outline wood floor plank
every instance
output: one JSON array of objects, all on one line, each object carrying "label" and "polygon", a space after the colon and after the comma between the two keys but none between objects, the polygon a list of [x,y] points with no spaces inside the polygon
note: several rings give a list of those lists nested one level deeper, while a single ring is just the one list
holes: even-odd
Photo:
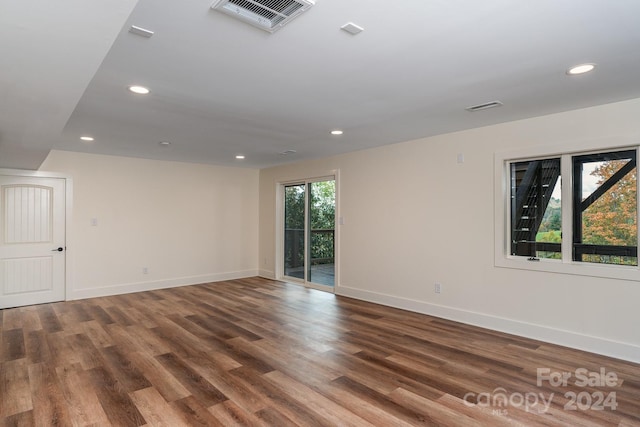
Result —
[{"label": "wood floor plank", "polygon": [[153,387],[142,389],[130,393],[131,398],[134,403],[146,421],[148,426],[167,427],[179,427],[183,426],[188,427],[187,423],[167,402]]},{"label": "wood floor plank", "polygon": [[129,326],[135,323],[130,316],[125,313],[119,306],[110,306],[105,310],[114,321],[121,326]]},{"label": "wood floor plank", "polygon": [[294,427],[298,425],[293,421],[275,409],[276,408],[268,407],[257,412],[256,411],[256,416],[261,420],[268,426],[290,427]]},{"label": "wood floor plank", "polygon": [[66,340],[77,356],[80,364],[86,370],[105,365],[104,364],[104,360],[100,353],[91,340],[86,335],[81,333],[82,334],[76,334],[65,337]]},{"label": "wood floor plank", "polygon": [[140,339],[135,333],[135,331],[129,327],[124,327],[116,323],[108,325],[106,324],[105,329],[109,335],[114,346],[116,346],[125,352],[146,351],[147,347],[145,340]]},{"label": "wood floor plank", "polygon": [[[398,382],[398,377],[394,376],[387,371],[376,370],[372,366],[368,366],[352,354],[342,353],[338,351],[330,351],[323,354],[324,365],[337,372],[341,372],[341,376],[346,376],[384,395],[389,393],[402,384]],[[320,357],[315,359],[319,361]]]},{"label": "wood floor plank", "polygon": [[50,364],[44,363],[35,363],[28,366],[31,394],[33,401],[33,411],[34,425],[39,426],[68,426],[73,424],[63,392],[54,369]]},{"label": "wood floor plank", "polygon": [[0,412],[4,417],[9,416],[33,410],[33,401],[30,388],[28,369],[28,363],[26,359],[19,359],[0,363],[0,393],[2,396]]},{"label": "wood floor plank", "polygon": [[413,410],[421,415],[429,425],[446,425],[447,421],[454,418],[462,425],[473,427],[482,427],[481,422],[462,414],[454,412],[445,406],[438,405],[437,400],[427,399],[422,397],[401,388],[398,388],[388,395],[390,399],[399,405]]},{"label": "wood floor plank", "polygon": [[277,371],[274,371],[264,375],[265,378],[278,387],[284,392],[289,394],[291,398],[301,403],[306,407],[311,408],[332,425],[357,426],[374,426],[369,422],[310,388],[304,384],[292,379]]},{"label": "wood floor plank", "polygon": [[103,357],[104,362],[102,366],[108,368],[109,372],[118,383],[120,387],[124,388],[127,392],[131,392],[146,388],[151,387],[151,383],[147,379],[126,354],[122,352],[114,346],[101,349],[100,352]]},{"label": "wood floor plank", "polygon": [[124,389],[112,375],[108,370],[102,367],[98,367],[87,371],[88,375],[99,401],[111,424],[115,425],[140,426],[146,424],[146,421],[127,393],[128,390]]},{"label": "wood floor plank", "polygon": [[243,426],[248,427],[254,426],[259,427],[270,427],[263,423],[261,419],[254,414],[246,411],[232,401],[229,400],[213,406],[209,408],[209,412],[226,427],[239,427]]},{"label": "wood floor plank", "polygon": [[2,319],[2,326],[3,330],[8,330],[19,329],[23,327],[24,321],[23,316],[23,312],[21,308],[2,309],[2,316],[0,316]]},{"label": "wood floor plank", "polygon": [[[268,361],[270,365],[275,367],[278,371],[283,372],[292,377],[304,380],[315,378],[321,381],[330,381],[340,376],[341,372],[330,369],[317,361],[322,359],[324,353],[310,354],[306,352],[298,346],[294,345],[284,346],[276,346],[268,340],[262,340],[249,343],[245,342],[241,339],[235,339],[236,345],[244,347],[247,351],[256,356]],[[281,342],[289,343],[288,339]]]},{"label": "wood floor plank", "polygon": [[342,376],[332,381],[332,386],[336,387],[342,391],[344,395],[352,395],[357,397],[358,399],[366,402],[373,406],[382,408],[393,417],[411,425],[427,425],[427,421],[423,414],[419,411],[417,412],[410,408],[401,405],[393,401],[385,394],[370,388],[346,376]]},{"label": "wood floor plank", "polygon": [[172,406],[186,424],[190,426],[215,427],[225,427],[223,423],[217,418],[193,396],[188,396],[184,398],[170,403],[170,406]]},{"label": "wood floor plank", "polygon": [[261,375],[249,368],[241,367],[229,372],[258,393],[265,397],[270,404],[287,418],[292,420],[299,425],[314,426],[323,426],[330,425],[327,420],[323,418],[311,409],[293,399],[285,392],[275,386]]},{"label": "wood floor plank", "polygon": [[130,306],[122,313],[126,313],[127,318],[123,321],[119,318],[115,318],[120,320],[119,325],[128,327],[138,325],[140,325],[146,328],[151,328],[157,326],[153,319],[155,315],[153,310],[141,300],[130,300]]},{"label": "wood floor plank", "polygon": [[26,356],[23,328],[18,329],[12,329],[4,332],[2,342],[2,354],[0,358],[0,361],[9,361],[19,359],[26,357]]},{"label": "wood floor plank", "polygon": [[185,358],[206,356],[207,353],[218,350],[218,341],[213,339],[213,336],[207,337],[208,339],[202,339],[192,333],[188,330],[184,328],[167,318],[159,318],[157,327],[150,329],[154,334],[168,346],[172,353]]},{"label": "wood floor plank", "polygon": [[189,367],[185,362],[172,353],[156,356],[157,360],[197,399],[206,407],[220,403],[228,399],[224,394],[202,376]]},{"label": "wood floor plank", "polygon": [[131,338],[136,340],[138,347],[143,351],[153,356],[154,356],[171,352],[171,348],[161,339],[148,328],[140,325],[133,325],[126,328],[126,332]]},{"label": "wood floor plank", "polygon": [[22,328],[26,335],[28,332],[42,329],[42,325],[40,319],[38,315],[37,308],[33,306],[29,306],[25,307],[21,307],[18,312],[20,325],[19,327]]},{"label": "wood floor plank", "polygon": [[83,333],[90,339],[93,345],[97,348],[106,347],[114,345],[114,344],[104,328],[97,320],[92,320],[83,323],[82,328]]},{"label": "wood floor plank", "polygon": [[37,307],[38,311],[38,315],[41,323],[44,329],[49,333],[59,332],[63,330],[62,326],[53,308],[56,304],[44,304]]},{"label": "wood floor plank", "polygon": [[115,322],[111,316],[104,310],[104,308],[97,304],[88,304],[86,308],[92,319],[103,325],[111,324]]},{"label": "wood floor plank", "polygon": [[33,414],[33,411],[28,411],[8,416],[2,421],[4,421],[1,425],[4,427],[31,427],[36,426]]},{"label": "wood floor plank", "polygon": [[237,405],[249,412],[256,412],[269,406],[261,396],[241,381],[239,381],[226,370],[214,361],[201,359],[189,359],[185,361],[190,367],[204,378],[210,383],[215,385],[229,400],[233,400]]},{"label": "wood floor plank", "polygon": [[56,373],[67,405],[68,411],[72,419],[73,425],[109,425],[110,422],[97,396],[97,390],[94,385],[90,380],[88,373],[78,365],[67,365],[56,367]]},{"label": "wood floor plank", "polygon": [[51,305],[63,329],[68,333],[76,333],[80,331],[82,326],[81,323],[90,319],[80,314],[80,312],[74,308],[79,306],[78,303],[70,303],[66,304],[59,304]]},{"label": "wood floor plank", "polygon": [[127,356],[136,367],[152,385],[163,397],[168,402],[176,401],[191,395],[189,391],[152,355],[142,352],[130,352]]},{"label": "wood floor plank", "polygon": [[51,360],[51,354],[48,345],[46,331],[42,330],[34,330],[27,333],[25,344],[26,357],[28,358],[29,362],[33,364]]},{"label": "wood floor plank", "polygon": [[[472,419],[477,422],[482,426],[501,427],[508,427],[521,424],[507,415],[509,415],[508,408],[506,414],[500,411],[504,408],[482,408],[482,410],[475,406],[471,405],[463,400],[449,395],[445,395],[437,400],[438,404],[451,410],[454,415],[451,415],[449,419],[453,418],[457,420],[465,416],[465,419]],[[539,422],[542,425],[554,425],[553,423],[549,424],[547,420],[540,419]],[[526,425],[535,423],[529,421]]]},{"label": "wood floor plank", "polygon": [[[640,426],[640,365],[481,328],[334,295],[283,282],[255,277],[170,289],[0,310],[0,426],[13,425],[107,426],[111,425],[186,426],[325,426],[329,425],[376,426],[440,425],[451,426]],[[611,386],[576,386],[575,373],[580,367],[597,374],[602,368],[617,375],[618,382]],[[580,395],[581,402],[594,401],[599,393],[611,394],[617,407],[567,409],[571,394]],[[537,369],[574,374],[567,385],[537,384]],[[548,407],[539,402],[532,409],[519,404],[517,398],[527,394],[548,399]]]},{"label": "wood floor plank", "polygon": [[341,387],[335,385],[333,381],[329,382],[316,380],[311,379],[307,384],[314,390],[348,410],[376,426],[384,426],[391,425],[399,427],[403,427],[410,426],[411,424],[393,415],[387,411],[387,408],[363,399]]},{"label": "wood floor plank", "polygon": [[62,366],[78,364],[81,362],[81,356],[73,348],[66,332],[62,330],[54,333],[47,333],[46,338],[47,347],[49,350],[51,363],[56,367],[62,367]]}]

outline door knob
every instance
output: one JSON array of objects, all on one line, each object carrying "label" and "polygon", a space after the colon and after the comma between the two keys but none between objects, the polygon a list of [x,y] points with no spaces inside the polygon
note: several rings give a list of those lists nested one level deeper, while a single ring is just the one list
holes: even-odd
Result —
[{"label": "door knob", "polygon": [[63,247],[59,247],[56,249],[51,250],[53,251],[62,252],[64,250]]}]

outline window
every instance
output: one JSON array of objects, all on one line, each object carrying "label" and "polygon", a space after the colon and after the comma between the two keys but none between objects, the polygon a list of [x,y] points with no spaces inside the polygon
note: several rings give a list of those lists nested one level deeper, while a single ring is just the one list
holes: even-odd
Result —
[{"label": "window", "polygon": [[636,150],[573,156],[573,261],[611,264],[638,265],[637,252],[637,241]]},{"label": "window", "polygon": [[640,280],[637,249],[638,245],[637,148],[628,148],[583,152],[568,150],[564,153],[553,152],[550,156],[539,150],[527,156],[519,152],[512,154],[496,153],[496,266]]},{"label": "window", "polygon": [[511,198],[511,255],[526,256],[533,258],[560,258],[561,248],[561,227],[560,158],[513,162],[510,166]]}]

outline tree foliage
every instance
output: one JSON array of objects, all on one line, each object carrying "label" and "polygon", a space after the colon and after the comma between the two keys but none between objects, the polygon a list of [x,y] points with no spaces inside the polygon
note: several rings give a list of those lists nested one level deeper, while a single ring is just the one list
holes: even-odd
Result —
[{"label": "tree foliage", "polygon": [[[310,191],[309,195],[310,207],[309,211],[311,228],[312,230],[323,229],[333,229],[335,224],[335,180],[315,182],[310,184]],[[305,197],[306,186],[302,184],[301,185],[289,186],[285,187],[285,227],[288,229],[304,229]]]},{"label": "tree foliage", "polygon": [[311,229],[334,229],[335,223],[335,180],[317,182],[311,183],[310,202],[310,213]]},{"label": "tree foliage", "polygon": [[[560,232],[562,228],[562,223],[561,200],[552,197],[544,214],[543,219],[539,228],[539,232],[545,232],[556,231]],[[535,239],[538,241],[553,241],[551,240],[543,240]]]},{"label": "tree foliage", "polygon": [[[536,242],[556,243],[561,244],[562,242],[562,218],[561,201],[555,198],[551,198],[544,215],[537,234],[536,237]],[[561,259],[562,257],[560,252],[537,251],[536,256],[540,258]]]},{"label": "tree foliage", "polygon": [[305,196],[305,184],[290,186],[285,186],[285,229],[304,229]]},{"label": "tree foliage", "polygon": [[[583,243],[605,245],[637,246],[637,209],[636,186],[636,167],[584,211],[583,215]],[[617,172],[627,162],[623,160],[611,160],[603,162],[593,170],[592,175],[598,178],[597,184],[601,185]]]}]

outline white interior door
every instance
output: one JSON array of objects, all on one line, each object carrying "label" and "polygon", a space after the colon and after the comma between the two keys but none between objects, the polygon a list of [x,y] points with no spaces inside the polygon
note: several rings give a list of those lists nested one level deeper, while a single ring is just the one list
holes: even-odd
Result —
[{"label": "white interior door", "polygon": [[0,175],[0,308],[5,308],[65,300],[65,180],[58,178],[48,178]]}]

